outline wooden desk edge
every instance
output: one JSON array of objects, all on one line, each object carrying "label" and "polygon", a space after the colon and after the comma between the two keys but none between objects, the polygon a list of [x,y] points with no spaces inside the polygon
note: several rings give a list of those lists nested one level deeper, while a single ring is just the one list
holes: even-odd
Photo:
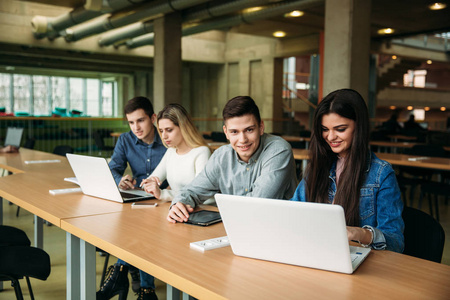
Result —
[{"label": "wooden desk edge", "polygon": [[149,272],[153,276],[166,283],[190,295],[199,299],[227,299],[183,277],[156,265],[135,255],[123,250],[114,244],[108,243],[104,243],[94,235],[87,232],[70,223],[70,219],[62,219],[60,228],[95,246],[100,248],[114,256],[119,257],[133,264],[141,266],[145,265],[151,267]]}]

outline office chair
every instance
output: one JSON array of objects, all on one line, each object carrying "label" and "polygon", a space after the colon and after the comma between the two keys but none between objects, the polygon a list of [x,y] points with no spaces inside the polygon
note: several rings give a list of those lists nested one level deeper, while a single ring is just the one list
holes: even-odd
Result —
[{"label": "office chair", "polygon": [[74,151],[72,147],[68,145],[59,145],[55,147],[53,151],[53,154],[58,154],[56,155],[64,156],[68,153],[73,153]]},{"label": "office chair", "polygon": [[30,277],[36,278],[42,280],[46,280],[50,274],[51,268],[50,257],[44,250],[30,246],[30,241],[24,232],[17,228],[8,226],[0,225],[0,281],[11,281],[11,285],[14,287],[16,298],[19,300],[23,300],[23,294],[20,286],[19,279],[25,277],[30,295],[31,299],[35,299],[29,278]]},{"label": "office chair", "polygon": [[438,222],[440,221],[439,213],[439,209],[438,196],[444,196],[447,200],[450,195],[450,184],[443,182],[429,181],[425,181],[421,183],[421,191],[420,195],[418,208],[420,209],[422,204],[422,200],[426,197],[428,198],[429,204],[430,216],[434,216],[432,199],[431,196],[434,195],[435,213],[435,217]]},{"label": "office chair", "polygon": [[35,143],[35,138],[28,138],[27,140],[26,138],[25,144],[24,142],[23,148],[32,149],[34,149]]},{"label": "office chair", "polygon": [[404,254],[432,261],[440,263],[442,258],[443,251],[445,240],[445,233],[441,225],[431,216],[417,209],[409,207],[404,207],[402,215],[405,225],[404,233],[405,245]]},{"label": "office chair", "polygon": [[219,132],[213,131],[211,134],[211,138],[213,142],[228,142],[228,141],[224,132]]},{"label": "office chair", "polygon": [[94,131],[93,134],[93,136],[95,144],[99,151],[99,155],[102,155],[102,151],[113,151],[114,149],[114,147],[105,145],[103,138],[100,131]]}]

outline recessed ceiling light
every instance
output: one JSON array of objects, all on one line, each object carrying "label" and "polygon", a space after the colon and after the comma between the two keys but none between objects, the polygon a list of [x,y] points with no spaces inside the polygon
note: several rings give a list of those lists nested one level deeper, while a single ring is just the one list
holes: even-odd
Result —
[{"label": "recessed ceiling light", "polygon": [[432,60],[427,60],[426,63],[430,65],[431,63],[432,65]]},{"label": "recessed ceiling light", "polygon": [[396,61],[397,57],[396,55],[392,55],[391,57],[394,61],[395,59]]},{"label": "recessed ceiling light", "polygon": [[250,13],[262,10],[264,8],[260,6],[256,6],[258,7],[254,7],[248,8],[243,10],[244,13]]},{"label": "recessed ceiling light", "polygon": [[283,31],[277,31],[273,33],[274,38],[275,37],[281,37],[279,38],[284,37],[286,36],[286,33]]},{"label": "recessed ceiling light", "polygon": [[413,110],[413,106],[407,106],[407,110]]},{"label": "recessed ceiling light", "polygon": [[286,17],[300,17],[304,15],[304,12],[303,11],[295,10],[291,12],[284,15]]},{"label": "recessed ceiling light", "polygon": [[441,107],[440,110],[442,111],[446,111],[446,107]]},{"label": "recessed ceiling light", "polygon": [[384,29],[380,29],[376,32],[378,32],[378,34],[383,35],[390,34],[394,33],[395,30],[391,28],[382,28]]},{"label": "recessed ceiling light", "polygon": [[430,10],[441,10],[445,8],[446,8],[447,5],[444,3],[437,2],[432,4],[431,4],[428,6]]},{"label": "recessed ceiling light", "polygon": [[425,112],[426,111],[430,111],[430,107],[424,107]]},{"label": "recessed ceiling light", "polygon": [[391,111],[392,110],[395,110],[396,108],[396,106],[390,106]]}]

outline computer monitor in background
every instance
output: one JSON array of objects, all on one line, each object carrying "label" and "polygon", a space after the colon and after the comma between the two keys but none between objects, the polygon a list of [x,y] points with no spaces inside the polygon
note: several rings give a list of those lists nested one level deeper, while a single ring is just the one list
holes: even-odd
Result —
[{"label": "computer monitor in background", "polygon": [[23,128],[8,127],[7,129],[6,136],[4,144],[4,146],[9,146],[9,145],[19,148],[21,144],[22,136],[23,132]]}]

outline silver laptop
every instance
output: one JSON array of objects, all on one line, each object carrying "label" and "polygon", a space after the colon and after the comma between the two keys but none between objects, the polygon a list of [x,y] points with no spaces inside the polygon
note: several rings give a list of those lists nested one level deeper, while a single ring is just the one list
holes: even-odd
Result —
[{"label": "silver laptop", "polygon": [[118,188],[105,158],[73,154],[66,154],[68,160],[83,193],[87,195],[124,203],[150,199],[154,199],[153,195],[149,194],[142,190],[122,190]]},{"label": "silver laptop", "polygon": [[232,250],[235,255],[307,267],[351,274],[357,268],[370,252],[370,248],[349,246],[343,207],[336,205],[258,198],[221,194],[216,194],[215,198],[225,227]]},{"label": "silver laptop", "polygon": [[10,145],[15,147],[18,148],[20,147],[23,133],[23,128],[8,127],[7,129],[6,136],[4,144],[4,146],[8,146]]}]

